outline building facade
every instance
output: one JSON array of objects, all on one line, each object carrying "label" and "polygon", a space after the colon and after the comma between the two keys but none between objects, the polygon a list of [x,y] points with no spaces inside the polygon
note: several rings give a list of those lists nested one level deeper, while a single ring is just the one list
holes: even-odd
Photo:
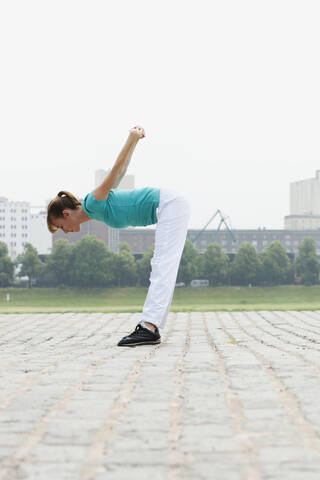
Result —
[{"label": "building facade", "polygon": [[47,227],[47,210],[42,210],[34,213],[32,206],[31,208],[29,237],[29,241],[37,250],[40,255],[46,255],[51,253],[52,247],[52,235],[49,231]]},{"label": "building facade", "polygon": [[317,170],[314,178],[293,182],[290,185],[290,215],[285,217],[285,230],[320,230],[320,170]]},{"label": "building facade", "polygon": [[[205,230],[200,234],[201,230],[195,230],[189,229],[187,237],[194,244],[202,254],[210,243],[216,242],[221,245],[224,252],[228,254],[235,254],[241,245],[248,242],[253,245],[258,253],[262,253],[269,244],[275,241],[279,241],[284,247],[287,253],[292,256],[296,256],[299,250],[299,246],[307,236],[315,239],[317,253],[320,254],[320,231],[310,230],[269,230],[265,229],[251,230],[232,230],[234,239],[227,230]],[[126,229],[120,232],[120,242],[124,242],[128,243],[133,254],[137,255],[141,255],[154,245],[155,229],[137,229]]]},{"label": "building facade", "polygon": [[30,210],[30,204],[27,202],[10,201],[4,197],[0,197],[0,241],[6,243],[8,248],[11,259],[15,259],[23,250],[25,243],[29,242],[30,234],[30,219],[31,215]]},{"label": "building facade", "polygon": [[23,253],[24,247],[26,243],[31,243],[37,250],[39,254],[46,254],[50,253],[52,244],[52,236],[47,228],[46,221],[46,212],[32,213],[32,208],[30,203],[21,201],[10,201],[4,197],[0,197],[0,241],[6,243],[8,248],[10,257],[14,260],[19,254]]},{"label": "building facade", "polygon": [[[195,245],[200,252],[204,252],[208,244],[214,241],[220,244],[225,253],[230,254],[235,254],[243,243],[249,243],[253,245],[258,253],[262,253],[268,245],[275,241],[279,241],[283,246],[288,254],[295,256],[298,254],[300,245],[306,237],[311,237],[315,239],[317,253],[320,253],[320,231],[310,230],[275,230],[260,229],[256,230],[233,230],[234,240],[226,230],[221,230],[218,232],[215,230],[208,230],[203,232],[195,241]],[[192,242],[197,236],[199,231],[195,230],[188,230],[188,237]]]}]

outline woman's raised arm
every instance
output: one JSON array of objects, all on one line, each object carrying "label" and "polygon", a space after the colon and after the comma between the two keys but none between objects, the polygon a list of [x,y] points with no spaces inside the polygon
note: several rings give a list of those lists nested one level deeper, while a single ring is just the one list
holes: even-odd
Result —
[{"label": "woman's raised arm", "polygon": [[145,133],[143,128],[139,126],[131,128],[129,136],[126,142],[117,158],[116,162],[107,176],[101,184],[94,190],[93,189],[93,194],[96,200],[105,200],[108,196],[111,189],[117,187],[125,173],[129,164],[134,150],[138,142],[141,138],[145,137]]}]

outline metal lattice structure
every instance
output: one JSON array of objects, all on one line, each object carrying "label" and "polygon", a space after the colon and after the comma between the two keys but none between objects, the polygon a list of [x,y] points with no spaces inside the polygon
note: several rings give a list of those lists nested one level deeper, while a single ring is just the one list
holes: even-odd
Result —
[{"label": "metal lattice structure", "polygon": [[196,236],[193,240],[194,245],[196,242],[202,234],[207,228],[214,219],[219,215],[220,217],[220,221],[218,227],[213,233],[212,242],[215,242],[218,234],[222,226],[224,225],[227,231],[231,237],[233,242],[236,243],[237,241],[235,236],[231,228],[228,223],[228,217],[226,216],[218,209],[203,228],[202,229]]}]

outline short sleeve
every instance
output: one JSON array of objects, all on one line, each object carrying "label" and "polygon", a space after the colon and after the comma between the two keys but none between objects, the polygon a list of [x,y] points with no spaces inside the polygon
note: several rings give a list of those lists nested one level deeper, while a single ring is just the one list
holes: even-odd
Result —
[{"label": "short sleeve", "polygon": [[106,201],[104,200],[96,200],[92,192],[88,194],[87,194],[83,201],[82,206],[82,207],[86,214],[92,218],[96,218],[100,219],[100,217],[104,215]]}]

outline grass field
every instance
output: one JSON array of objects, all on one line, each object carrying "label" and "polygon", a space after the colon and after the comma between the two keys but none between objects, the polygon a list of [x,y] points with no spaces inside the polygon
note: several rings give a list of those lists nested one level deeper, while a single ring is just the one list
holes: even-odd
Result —
[{"label": "grass field", "polygon": [[[228,287],[206,288],[176,288],[171,311],[237,311],[260,310],[320,310],[320,286],[307,287],[299,286],[282,286],[278,287]],[[57,288],[47,289],[43,288],[21,289],[0,289],[0,313],[66,312],[70,311],[79,312],[130,312],[141,311],[147,291],[147,288],[123,288],[85,289]],[[10,296],[10,301],[5,300],[8,292]]]}]

